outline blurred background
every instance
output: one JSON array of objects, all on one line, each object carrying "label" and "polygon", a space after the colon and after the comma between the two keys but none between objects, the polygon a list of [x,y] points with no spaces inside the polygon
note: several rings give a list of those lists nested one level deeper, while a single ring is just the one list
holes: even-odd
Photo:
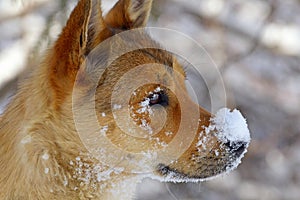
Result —
[{"label": "blurred background", "polygon": [[[248,152],[237,170],[214,180],[196,184],[192,183],[185,184],[163,183],[148,179],[139,185],[136,200],[192,200],[196,199],[207,200],[260,200],[300,200],[300,0],[250,0],[246,1],[234,0],[155,0],[149,26],[169,28],[185,33],[203,45],[218,67],[226,86],[227,102],[229,107],[237,107],[247,119],[251,133],[252,141]],[[4,110],[14,92],[18,78],[26,67],[34,66],[42,57],[42,53],[57,37],[66,21],[69,14],[77,1],[71,0],[0,0],[0,115]],[[102,5],[105,13],[114,4],[115,0],[103,0]],[[205,98],[201,98],[200,104],[206,105]]]}]

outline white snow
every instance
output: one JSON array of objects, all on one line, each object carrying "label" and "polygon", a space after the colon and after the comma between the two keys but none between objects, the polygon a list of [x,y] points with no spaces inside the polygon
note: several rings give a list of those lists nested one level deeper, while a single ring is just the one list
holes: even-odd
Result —
[{"label": "white snow", "polygon": [[202,136],[199,139],[199,140],[196,145],[196,148],[197,146],[199,152],[204,151],[208,150],[207,149],[207,145],[209,142],[209,137],[206,136],[210,133],[210,128],[214,129],[210,126],[204,130],[206,131],[204,132],[200,132],[202,133],[198,136]]},{"label": "white snow", "polygon": [[103,126],[100,131],[101,136],[102,135],[105,135],[108,130],[108,126],[106,125],[107,126]]},{"label": "white snow", "polygon": [[157,93],[161,91],[163,90],[159,87],[158,87],[153,91]]},{"label": "white snow", "polygon": [[25,136],[21,141],[21,144],[25,144],[30,143],[32,139],[30,135]]},{"label": "white snow", "polygon": [[120,167],[121,168],[116,167],[114,168],[112,168],[108,170],[102,172],[98,172],[96,175],[97,179],[98,182],[105,181],[111,179],[112,172],[113,173],[117,175],[124,171],[124,168]]},{"label": "white snow", "polygon": [[141,105],[139,106],[145,107],[149,106],[150,100],[151,99],[147,98],[139,104]]},{"label": "white snow", "polygon": [[[210,119],[211,123],[208,127],[202,127],[205,129],[199,135],[199,140],[196,145],[199,152],[210,150],[207,148],[214,145],[210,143],[215,141],[209,136],[214,133],[219,140],[224,143],[231,142],[242,142],[248,145],[250,141],[250,133],[245,119],[239,111],[235,109],[231,111],[230,109],[226,108],[222,108],[217,112],[215,116]],[[223,173],[211,177],[200,179],[189,178],[171,171],[169,171],[166,177],[151,177],[162,181],[181,182],[197,182],[212,179],[228,173],[236,168],[240,164],[242,159],[247,151],[246,149],[239,157],[235,157],[234,155],[229,157],[230,163],[227,164],[226,169]],[[219,156],[221,152],[217,148],[213,152],[215,156]]]},{"label": "white snow", "polygon": [[142,119],[141,118],[141,122],[140,127],[147,131],[148,131],[148,132],[151,136],[153,133],[153,129],[152,128],[147,121],[148,120]]},{"label": "white snow", "polygon": [[150,100],[151,99],[147,98],[143,101],[139,103],[141,104],[138,104],[142,107],[138,109],[137,112],[137,113],[142,114],[152,114],[152,111],[149,104],[150,104]]},{"label": "white snow", "polygon": [[65,179],[63,182],[63,185],[66,186],[68,185],[68,180]]},{"label": "white snow", "polygon": [[48,174],[49,172],[49,168],[45,168],[44,171],[45,174]]},{"label": "white snow", "polygon": [[122,108],[122,105],[114,104],[113,106],[113,110],[118,110]]},{"label": "white snow", "polygon": [[227,108],[222,108],[216,113],[215,117],[211,118],[211,121],[212,125],[205,131],[209,131],[214,128],[217,132],[217,136],[221,141],[226,142],[228,141],[233,142],[244,142],[249,143],[250,141],[250,133],[245,119],[239,111],[235,109],[231,111]]},{"label": "white snow", "polygon": [[[199,138],[197,145],[199,153],[202,150],[206,150],[206,146],[209,142],[208,135],[214,132],[218,139],[224,143],[228,143],[233,144],[238,142],[242,142],[248,145],[251,139],[249,130],[247,125],[246,120],[242,115],[237,109],[231,110],[227,108],[222,108],[217,112],[215,116],[210,119],[211,123],[208,127],[206,127],[204,132],[202,132],[202,138]],[[247,151],[246,149],[238,158],[232,158],[231,164],[226,167],[226,174],[234,169],[240,164],[242,159]],[[221,153],[215,149],[214,154],[217,156]]]},{"label": "white snow", "polygon": [[44,160],[48,160],[49,158],[49,154],[48,153],[44,153],[42,156],[43,161]]},{"label": "white snow", "polygon": [[166,136],[170,136],[174,133],[170,131],[166,131],[165,134]]}]

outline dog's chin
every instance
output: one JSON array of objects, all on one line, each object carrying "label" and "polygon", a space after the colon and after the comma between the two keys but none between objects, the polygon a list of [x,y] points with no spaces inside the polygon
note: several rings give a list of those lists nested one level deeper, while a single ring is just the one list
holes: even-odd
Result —
[{"label": "dog's chin", "polygon": [[172,168],[169,166],[163,164],[159,164],[157,167],[157,176],[154,178],[161,180],[159,181],[168,182],[179,182],[177,183],[184,182],[199,182],[204,180],[208,177],[198,176],[192,176],[190,175],[173,168]]},{"label": "dog's chin", "polygon": [[163,164],[159,164],[157,170],[158,176],[155,177],[155,179],[157,179],[163,182],[171,182],[180,183],[191,182],[195,182],[195,183],[204,181],[212,179],[217,177],[222,174],[226,172],[226,170],[220,171],[221,172],[214,170],[207,170],[205,173],[201,174],[190,174],[182,172],[176,169],[170,167]]},{"label": "dog's chin", "polygon": [[241,162],[241,160],[244,156],[247,151],[247,146],[249,145],[246,145],[243,149],[239,148],[237,152],[231,153],[231,155],[225,158],[218,161],[219,165],[217,166],[208,166],[205,170],[201,171],[199,171],[196,167],[194,171],[190,171],[187,173],[181,171],[177,169],[171,165],[159,164],[156,169],[156,176],[153,178],[166,182],[199,182],[209,180],[228,173],[235,169]]}]

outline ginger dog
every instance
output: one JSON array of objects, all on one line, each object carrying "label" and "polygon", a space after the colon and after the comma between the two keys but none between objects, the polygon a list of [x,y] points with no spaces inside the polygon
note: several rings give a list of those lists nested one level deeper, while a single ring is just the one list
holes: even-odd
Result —
[{"label": "ginger dog", "polygon": [[[49,50],[40,65],[30,71],[19,85],[17,93],[0,120],[0,199],[12,200],[17,199],[131,199],[134,195],[136,184],[145,177],[151,177],[163,181],[192,181],[196,182],[210,178],[235,168],[246,151],[250,140],[248,128],[238,111],[221,110],[215,117],[191,101],[185,86],[185,72],[173,54],[161,49],[159,45],[141,29],[146,25],[151,8],[152,0],[119,0],[106,16],[102,16],[100,0],[80,0],[72,12],[68,21],[58,39]],[[239,124],[243,127],[240,131],[235,129]],[[133,46],[134,50],[129,51],[125,49]],[[117,56],[116,52],[127,51]]]}]

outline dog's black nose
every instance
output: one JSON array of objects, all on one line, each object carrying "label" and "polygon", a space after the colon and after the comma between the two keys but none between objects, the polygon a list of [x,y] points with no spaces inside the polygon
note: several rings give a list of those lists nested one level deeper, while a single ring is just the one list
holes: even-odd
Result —
[{"label": "dog's black nose", "polygon": [[230,150],[230,152],[234,153],[238,156],[240,156],[243,152],[244,154],[244,152],[247,147],[247,145],[248,143],[240,141],[227,141],[229,142],[225,143],[225,146],[229,148]]}]

